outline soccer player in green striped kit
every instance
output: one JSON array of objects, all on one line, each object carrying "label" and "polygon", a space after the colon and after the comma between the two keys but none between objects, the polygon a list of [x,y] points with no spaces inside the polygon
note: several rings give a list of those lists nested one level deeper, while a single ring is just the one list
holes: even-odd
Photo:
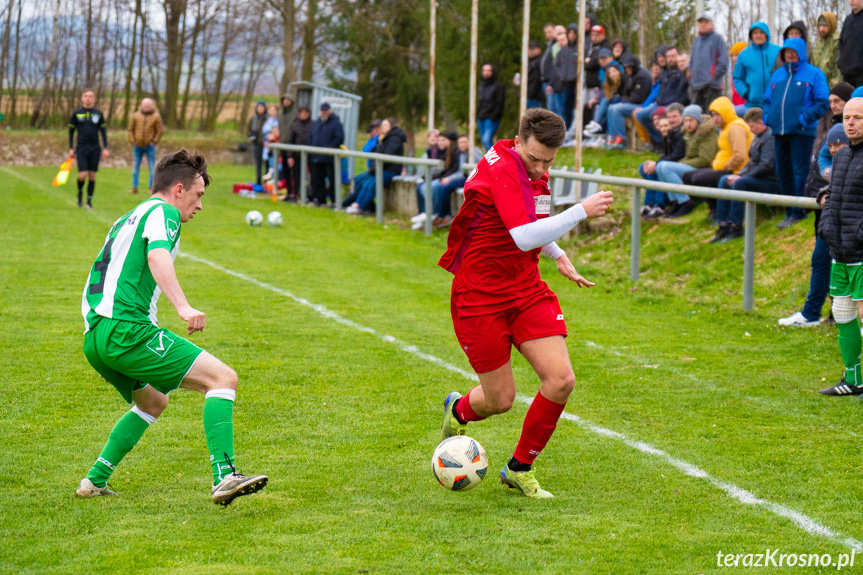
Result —
[{"label": "soccer player in green striped kit", "polygon": [[173,264],[177,253],[182,223],[188,222],[202,206],[201,199],[210,180],[205,159],[201,154],[180,150],[163,157],[156,166],[152,196],[116,221],[91,269],[82,297],[82,313],[85,319],[84,352],[91,366],[119,392],[132,407],[115,425],[100,455],[75,493],[80,497],[115,495],[106,484],[115,468],[167,406],[169,392],[181,387],[205,393],[203,421],[213,475],[212,499],[216,504],[227,505],[237,497],[253,493],[263,488],[269,479],[264,475],[244,476],[234,470],[232,418],[238,375],[228,366],[190,341],[158,326],[156,303],[163,292],[187,326],[188,335],[204,330],[206,315],[189,304],[178,281]]}]

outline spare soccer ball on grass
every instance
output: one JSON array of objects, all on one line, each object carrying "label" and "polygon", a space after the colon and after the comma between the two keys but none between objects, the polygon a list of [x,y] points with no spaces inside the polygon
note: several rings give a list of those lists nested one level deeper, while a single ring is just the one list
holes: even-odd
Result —
[{"label": "spare soccer ball on grass", "polygon": [[488,469],[488,460],[485,450],[477,441],[470,437],[461,435],[448,438],[439,444],[435,450],[431,462],[434,476],[445,488],[455,491],[467,491],[477,486],[484,478]]},{"label": "spare soccer ball on grass", "polygon": [[267,216],[267,223],[271,226],[277,227],[282,225],[283,219],[281,213],[277,211],[271,211]]},{"label": "spare soccer ball on grass", "polygon": [[248,225],[253,226],[259,226],[263,223],[263,218],[262,213],[256,210],[252,210],[246,214],[245,218]]}]

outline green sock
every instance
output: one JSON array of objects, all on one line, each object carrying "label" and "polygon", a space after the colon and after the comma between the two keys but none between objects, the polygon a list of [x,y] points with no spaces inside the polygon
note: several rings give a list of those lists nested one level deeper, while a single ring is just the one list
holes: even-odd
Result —
[{"label": "green sock", "polygon": [[155,418],[141,411],[135,406],[118,420],[111,432],[107,441],[99,457],[90,470],[87,477],[96,487],[104,487],[108,479],[125,455],[135,446],[151,423],[155,421]]},{"label": "green sock", "polygon": [[845,369],[844,383],[856,386],[863,384],[863,378],[861,378],[861,346],[863,346],[863,338],[861,335],[859,322],[856,317],[852,322],[844,323],[837,323],[839,347]]},{"label": "green sock", "polygon": [[203,412],[203,421],[213,474],[213,485],[217,484],[226,476],[233,472],[233,424],[232,420],[234,399],[236,391],[231,389],[218,389],[207,392]]}]

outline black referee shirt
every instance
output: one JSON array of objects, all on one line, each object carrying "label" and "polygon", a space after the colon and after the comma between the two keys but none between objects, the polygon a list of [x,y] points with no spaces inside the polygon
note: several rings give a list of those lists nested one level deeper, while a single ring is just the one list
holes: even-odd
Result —
[{"label": "black referee shirt", "polygon": [[80,106],[73,114],[69,123],[69,149],[75,148],[74,143],[74,134],[77,129],[78,135],[78,148],[90,148],[99,147],[99,132],[101,132],[105,148],[108,148],[108,144],[106,126],[106,121],[101,111],[95,108],[87,109]]}]

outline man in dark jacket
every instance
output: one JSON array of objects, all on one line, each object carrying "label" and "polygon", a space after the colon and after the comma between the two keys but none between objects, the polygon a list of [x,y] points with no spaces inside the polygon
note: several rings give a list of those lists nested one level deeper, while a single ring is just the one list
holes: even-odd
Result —
[{"label": "man in dark jacket", "polygon": [[849,83],[856,87],[863,84],[863,0],[849,0],[852,13],[848,15],[844,21],[840,35],[838,46],[838,66],[845,82]]},{"label": "man in dark jacket", "polygon": [[[749,108],[743,118],[751,130],[754,137],[749,149],[749,160],[739,173],[723,176],[719,182],[718,188],[765,193],[775,193],[779,192],[775,166],[775,141],[771,128],[763,123],[763,111],[759,108]],[[717,203],[716,218],[719,228],[709,243],[724,243],[731,240],[743,237],[744,202],[738,202],[720,199]]]},{"label": "man in dark jacket", "polygon": [[833,159],[830,186],[821,199],[823,207],[819,231],[821,236],[827,243],[833,262],[831,267],[830,294],[833,298],[832,311],[837,325],[840,351],[845,369],[844,375],[837,384],[820,392],[826,395],[863,395],[863,378],[861,374],[861,335],[858,316],[863,310],[863,241],[859,231],[863,225],[863,98],[852,98],[844,108],[844,128],[850,144],[837,152]]},{"label": "man in dark jacket", "polygon": [[[310,111],[307,107],[302,107],[297,110],[297,117],[292,123],[290,129],[290,134],[287,142],[291,144],[300,145],[309,145],[313,124],[310,115]],[[286,195],[285,201],[297,201],[300,193],[300,185],[301,175],[300,171],[301,155],[299,152],[290,152],[288,156],[286,165],[289,169],[289,177],[294,181],[295,196]]]},{"label": "man in dark jacket", "polygon": [[[826,242],[818,233],[821,211],[815,210],[815,230],[816,240],[810,260],[810,285],[806,300],[802,309],[789,316],[778,320],[779,326],[812,327],[820,325],[823,307],[830,288],[830,275],[832,259]],[[821,186],[813,195],[810,185],[816,183],[810,170],[810,178],[807,184],[807,196],[817,197],[823,189],[828,188],[833,157],[843,147],[848,145],[849,141],[841,121],[842,111],[832,117],[840,119],[820,141],[816,140],[816,149],[825,148],[830,158],[829,163],[820,171],[817,159],[813,163]],[[843,85],[850,86],[846,83],[839,83]],[[820,157],[820,152],[815,154]]]},{"label": "man in dark jacket", "polygon": [[496,72],[491,64],[487,63],[482,66],[482,80],[478,92],[477,123],[482,143],[486,150],[490,150],[494,142],[494,136],[500,124],[503,115],[505,99],[505,89],[497,80]]},{"label": "man in dark jacket", "polygon": [[575,56],[567,43],[567,36],[565,32],[559,31],[558,36],[558,51],[555,57],[554,70],[551,83],[552,93],[552,106],[551,110],[563,118],[567,129],[571,127],[573,116],[574,99],[574,83],[577,76],[577,69]]},{"label": "man in dark jacket", "polygon": [[[297,113],[294,104],[293,97],[289,92],[282,97],[281,108],[277,115],[279,128],[279,140],[282,142],[291,142],[291,127],[296,117]],[[281,161],[282,170],[281,179],[285,179],[288,198],[296,198],[296,184],[291,176],[288,163],[289,153],[287,150],[279,150]]]},{"label": "man in dark jacket", "polygon": [[[810,160],[818,121],[828,109],[829,88],[824,73],[808,63],[805,43],[802,38],[788,38],[779,54],[784,67],[774,71],[764,95],[766,124],[772,128],[776,141],[776,170],[780,185],[780,191],[783,195],[803,197]],[[783,230],[806,218],[806,212],[800,208],[786,208],[786,218],[777,226]]]},{"label": "man in dark jacket", "polygon": [[557,43],[555,28],[555,24],[551,22],[547,22],[544,27],[544,34],[546,42],[546,47],[540,62],[540,66],[542,74],[542,87],[546,105],[546,109],[551,109],[552,94],[549,88],[551,80],[553,76],[554,56],[554,48]]},{"label": "man in dark jacket", "polygon": [[[321,206],[326,205],[327,197],[334,198],[335,173],[334,168],[334,156],[319,154],[309,154],[311,181],[311,197],[315,206]],[[344,131],[340,119],[333,111],[329,103],[325,102],[320,106],[320,119],[314,122],[310,142],[310,146],[329,148],[339,148],[344,142]]]},{"label": "man in dark jacket", "polygon": [[[381,122],[379,141],[375,149],[375,153],[391,156],[404,156],[404,145],[407,140],[406,135],[398,125],[397,119],[390,117]],[[376,178],[367,178],[355,192],[355,199],[347,209],[346,213],[354,213],[371,212],[374,207],[376,188]],[[402,170],[402,164],[392,161],[383,161],[382,166],[382,178],[384,187],[390,184],[393,178],[399,175]],[[374,165],[368,170],[372,175],[376,175]]]},{"label": "man in dark jacket", "polygon": [[626,53],[622,58],[620,63],[623,67],[626,74],[630,79],[624,91],[620,102],[609,106],[607,115],[608,121],[608,146],[616,148],[621,148],[625,146],[625,121],[647,98],[651,92],[653,80],[650,72],[642,67],[638,58],[630,53]]},{"label": "man in dark jacket", "polygon": [[[611,50],[611,43],[606,39],[604,27],[594,23],[590,30],[590,50],[585,52],[584,70],[585,78],[585,94],[583,94],[584,110],[584,121],[585,125],[593,120],[593,116],[594,108],[587,106],[588,102],[598,95],[598,91],[601,87],[600,76],[601,66],[599,60],[599,51],[604,48]],[[599,100],[599,96],[595,99]]]},{"label": "man in dark jacket", "polygon": [[252,149],[256,172],[256,182],[259,186],[262,181],[262,171],[264,143],[264,139],[263,126],[268,117],[266,102],[260,100],[256,103],[254,116],[249,121],[247,127],[247,136],[252,145]]},{"label": "man in dark jacket", "polygon": [[541,57],[542,51],[538,42],[532,40],[529,44],[529,49],[528,53],[529,57],[527,83],[527,108],[538,108],[542,107],[542,101],[545,97],[543,85],[541,62]]},{"label": "man in dark jacket", "polygon": [[[678,65],[678,49],[672,46],[665,48],[666,67],[661,74],[659,81],[660,87],[655,102],[656,106],[663,106],[667,107],[674,103],[678,103],[685,107],[689,102],[689,84]],[[654,145],[659,143],[661,136],[650,120],[651,109],[647,112],[643,109],[637,113],[636,118],[646,129]]]}]

